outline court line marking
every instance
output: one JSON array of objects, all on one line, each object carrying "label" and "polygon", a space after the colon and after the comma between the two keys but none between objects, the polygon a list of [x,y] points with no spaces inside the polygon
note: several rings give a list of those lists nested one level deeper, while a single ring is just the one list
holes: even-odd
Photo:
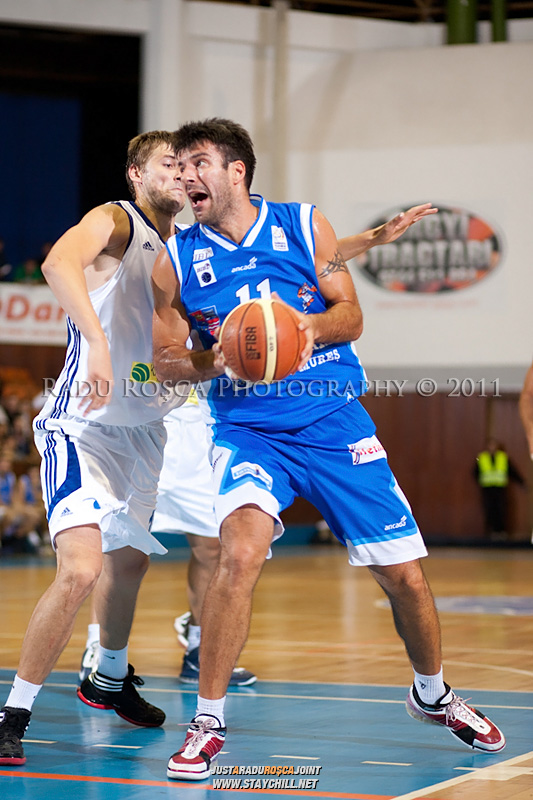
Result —
[{"label": "court line marking", "polygon": [[[495,773],[498,768],[513,766],[525,760],[533,758],[533,750],[531,752],[515,757],[503,762],[485,767],[461,776],[429,786],[422,788],[419,790],[391,798],[391,800],[429,800],[426,794],[457,786],[459,784],[474,780],[491,780],[490,772]],[[483,774],[483,778],[479,777]]]},{"label": "court line marking", "polygon": [[314,757],[298,755],[275,754],[271,754],[270,758],[284,758],[291,759],[314,760],[319,760],[320,757]]},{"label": "court line marking", "polygon": [[95,744],[91,747],[105,748],[128,749],[141,749],[144,747],[142,746],[137,746],[117,745],[107,744],[101,743],[103,744]]},{"label": "court line marking", "polygon": [[[361,682],[355,683],[324,681],[292,681],[270,678],[261,681],[265,683],[281,684],[298,686],[315,685],[327,686],[358,687],[382,689],[385,687],[395,689],[407,689],[406,685],[388,683],[378,684]],[[460,687],[464,693],[473,692],[516,694],[532,694],[529,690],[517,689],[490,689],[475,687]],[[197,694],[197,690],[177,689],[167,689],[169,690],[149,689],[147,691],[165,691],[190,694]],[[157,675],[147,675],[147,678],[175,680],[175,674],[159,674]],[[463,649],[475,652],[492,652],[491,650],[466,648],[453,648],[460,653]],[[54,669],[52,674],[72,674],[75,670]],[[505,650],[507,654],[519,653],[517,654],[533,655],[533,651],[521,651]],[[16,667],[9,668],[0,666],[0,672],[5,671],[12,672],[13,676],[16,674]],[[46,686],[55,685],[65,687],[77,687],[78,684],[52,684],[47,681]],[[0,685],[12,685],[13,678],[9,680],[0,680]],[[528,709],[530,707],[511,706],[500,706],[504,708]],[[241,695],[238,689],[230,695],[245,696],[244,691]],[[376,647],[370,644],[361,646]],[[402,657],[405,662],[405,651]],[[474,666],[479,667],[478,662]],[[464,662],[453,662],[459,664]],[[499,706],[490,706],[496,708]]]},{"label": "court line marking", "polygon": [[376,761],[367,760],[360,763],[366,764],[377,765],[382,765],[399,766],[408,767],[413,766],[413,763],[398,762],[394,762]]},{"label": "court line marking", "polygon": [[51,744],[56,744],[59,743],[55,740],[46,740],[34,739],[24,738],[24,742],[26,743]]},{"label": "court line marking", "polygon": [[[229,692],[230,697],[251,698],[261,698],[332,701],[404,705],[406,700],[399,700],[380,698],[368,698],[329,696],[263,693],[255,691],[251,693]],[[198,689],[187,690],[168,688],[155,688],[143,687],[143,693],[196,694]],[[509,705],[481,703],[483,709],[510,710],[520,710],[533,711],[533,706]],[[77,688],[77,683],[65,683],[47,682],[46,686],[50,688]],[[497,690],[477,690],[494,694],[502,693]],[[0,680],[0,685],[5,684],[11,685],[13,681],[6,681]],[[388,685],[380,688],[389,688]],[[525,694],[532,694],[527,692],[521,692]]]}]

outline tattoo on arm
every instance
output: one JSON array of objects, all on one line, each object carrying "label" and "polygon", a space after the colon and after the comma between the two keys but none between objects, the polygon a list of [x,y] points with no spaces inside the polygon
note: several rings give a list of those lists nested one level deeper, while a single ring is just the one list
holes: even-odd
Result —
[{"label": "tattoo on arm", "polygon": [[329,260],[327,264],[323,269],[318,276],[320,278],[325,277],[336,272],[348,272],[348,268],[346,263],[341,253],[337,250],[332,260]]}]

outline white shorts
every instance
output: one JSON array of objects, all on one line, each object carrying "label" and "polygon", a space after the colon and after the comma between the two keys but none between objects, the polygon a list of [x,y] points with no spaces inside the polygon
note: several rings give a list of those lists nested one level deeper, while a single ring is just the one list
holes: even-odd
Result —
[{"label": "white shorts", "polygon": [[42,458],[41,469],[41,480],[52,544],[58,533],[64,530],[89,524],[98,524],[102,534],[102,550],[106,552],[130,546],[147,554],[156,553],[162,554],[168,551],[149,533],[156,500],[158,480],[162,464],[166,433],[162,420],[134,427],[105,425],[64,415],[59,418],[38,419],[35,425],[35,441]]},{"label": "white shorts", "polygon": [[212,478],[212,470],[208,455],[210,439],[208,429],[202,418],[198,405],[189,402],[170,413],[164,420],[167,431],[167,444],[164,451],[164,458],[158,490],[157,504],[152,527],[154,531],[168,533],[188,533],[211,538],[218,538],[219,529],[214,514],[214,490]]}]

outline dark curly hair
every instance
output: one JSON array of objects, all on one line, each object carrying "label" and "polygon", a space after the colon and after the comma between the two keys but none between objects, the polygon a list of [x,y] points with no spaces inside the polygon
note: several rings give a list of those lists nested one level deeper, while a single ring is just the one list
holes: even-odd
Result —
[{"label": "dark curly hair", "polygon": [[192,148],[203,142],[212,143],[219,151],[223,157],[225,169],[231,162],[239,160],[243,162],[246,168],[245,183],[247,189],[249,189],[255,172],[256,160],[253,144],[250,136],[244,127],[234,121],[222,118],[215,117],[199,122],[187,122],[174,132],[174,146],[177,153],[182,150]]}]

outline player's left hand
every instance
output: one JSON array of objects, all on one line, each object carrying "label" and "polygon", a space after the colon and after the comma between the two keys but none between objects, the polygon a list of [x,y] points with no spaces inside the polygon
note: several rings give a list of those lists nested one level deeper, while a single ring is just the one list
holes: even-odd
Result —
[{"label": "player's left hand", "polygon": [[432,203],[426,203],[412,207],[406,211],[398,214],[393,218],[376,229],[373,239],[373,246],[386,244],[394,241],[404,234],[409,227],[424,217],[438,213],[438,209],[433,207]]}]

